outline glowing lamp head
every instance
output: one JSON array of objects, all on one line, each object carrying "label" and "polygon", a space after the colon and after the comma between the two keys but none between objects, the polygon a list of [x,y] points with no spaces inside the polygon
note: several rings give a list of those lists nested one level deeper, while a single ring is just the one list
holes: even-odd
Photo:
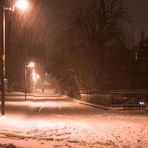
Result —
[{"label": "glowing lamp head", "polygon": [[18,0],[15,5],[16,7],[22,10],[26,10],[27,9],[29,4],[27,0]]},{"label": "glowing lamp head", "polygon": [[35,63],[31,62],[26,66],[31,68],[35,67]]}]

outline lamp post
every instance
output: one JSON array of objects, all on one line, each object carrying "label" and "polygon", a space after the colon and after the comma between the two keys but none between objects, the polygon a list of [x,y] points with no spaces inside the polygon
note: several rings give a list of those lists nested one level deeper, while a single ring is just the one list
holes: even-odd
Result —
[{"label": "lamp post", "polygon": [[5,4],[2,8],[2,54],[1,58],[2,62],[1,79],[2,83],[1,81],[1,114],[4,115],[5,115],[5,71],[6,55],[6,42],[5,37],[6,39],[5,34],[5,11],[14,11],[15,6],[16,7],[21,9],[24,10],[28,7],[28,1],[26,0],[18,0],[15,5],[14,5],[11,7],[6,7]]},{"label": "lamp post", "polygon": [[35,67],[35,63],[31,62],[27,65],[25,65],[25,70],[24,79],[25,93],[25,102],[27,99],[27,92],[26,79],[27,72],[27,68],[31,68]]}]

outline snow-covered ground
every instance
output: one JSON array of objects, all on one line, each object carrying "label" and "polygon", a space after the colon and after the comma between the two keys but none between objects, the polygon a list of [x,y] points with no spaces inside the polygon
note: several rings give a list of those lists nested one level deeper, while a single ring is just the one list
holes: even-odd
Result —
[{"label": "snow-covered ground", "polygon": [[56,147],[65,148],[126,148],[148,148],[148,114],[140,111],[110,111],[103,110],[80,104],[74,101],[61,98],[53,100],[51,96],[52,100],[38,101],[30,101],[26,102],[20,101],[6,102],[6,116],[0,116],[0,147],[7,147],[12,148],[16,147],[31,148],[52,148]]}]

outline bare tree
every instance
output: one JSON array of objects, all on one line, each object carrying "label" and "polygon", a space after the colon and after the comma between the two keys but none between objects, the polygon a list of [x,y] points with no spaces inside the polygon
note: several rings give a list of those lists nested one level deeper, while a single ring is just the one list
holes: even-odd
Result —
[{"label": "bare tree", "polygon": [[77,39],[83,42],[79,42],[79,47],[76,49],[78,53],[74,56],[79,57],[79,61],[82,65],[76,67],[76,74],[79,80],[83,83],[81,87],[83,89],[88,85],[88,89],[109,89],[109,88],[113,89],[117,87],[121,87],[119,80],[121,80],[121,76],[123,76],[125,60],[127,40],[126,39],[126,31],[124,27],[126,22],[128,18],[125,8],[121,0],[94,0],[88,1],[83,2],[75,12],[74,23],[81,38]]}]

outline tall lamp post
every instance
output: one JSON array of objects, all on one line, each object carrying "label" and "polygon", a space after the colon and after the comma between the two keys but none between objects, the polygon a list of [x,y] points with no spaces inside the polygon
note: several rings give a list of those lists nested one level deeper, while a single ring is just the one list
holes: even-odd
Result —
[{"label": "tall lamp post", "polygon": [[27,99],[27,92],[26,79],[27,72],[27,68],[34,68],[35,67],[35,63],[31,62],[27,65],[25,65],[25,72],[24,79],[25,93],[25,102]]},{"label": "tall lamp post", "polygon": [[1,61],[2,60],[1,80],[2,81],[1,84],[1,114],[4,115],[5,115],[5,71],[6,55],[6,42],[5,37],[6,39],[5,32],[5,11],[14,11],[16,6],[18,8],[24,10],[28,7],[28,1],[26,0],[18,0],[15,5],[11,6],[13,7],[8,7],[4,5],[2,8],[2,54],[1,59],[2,57]]}]

